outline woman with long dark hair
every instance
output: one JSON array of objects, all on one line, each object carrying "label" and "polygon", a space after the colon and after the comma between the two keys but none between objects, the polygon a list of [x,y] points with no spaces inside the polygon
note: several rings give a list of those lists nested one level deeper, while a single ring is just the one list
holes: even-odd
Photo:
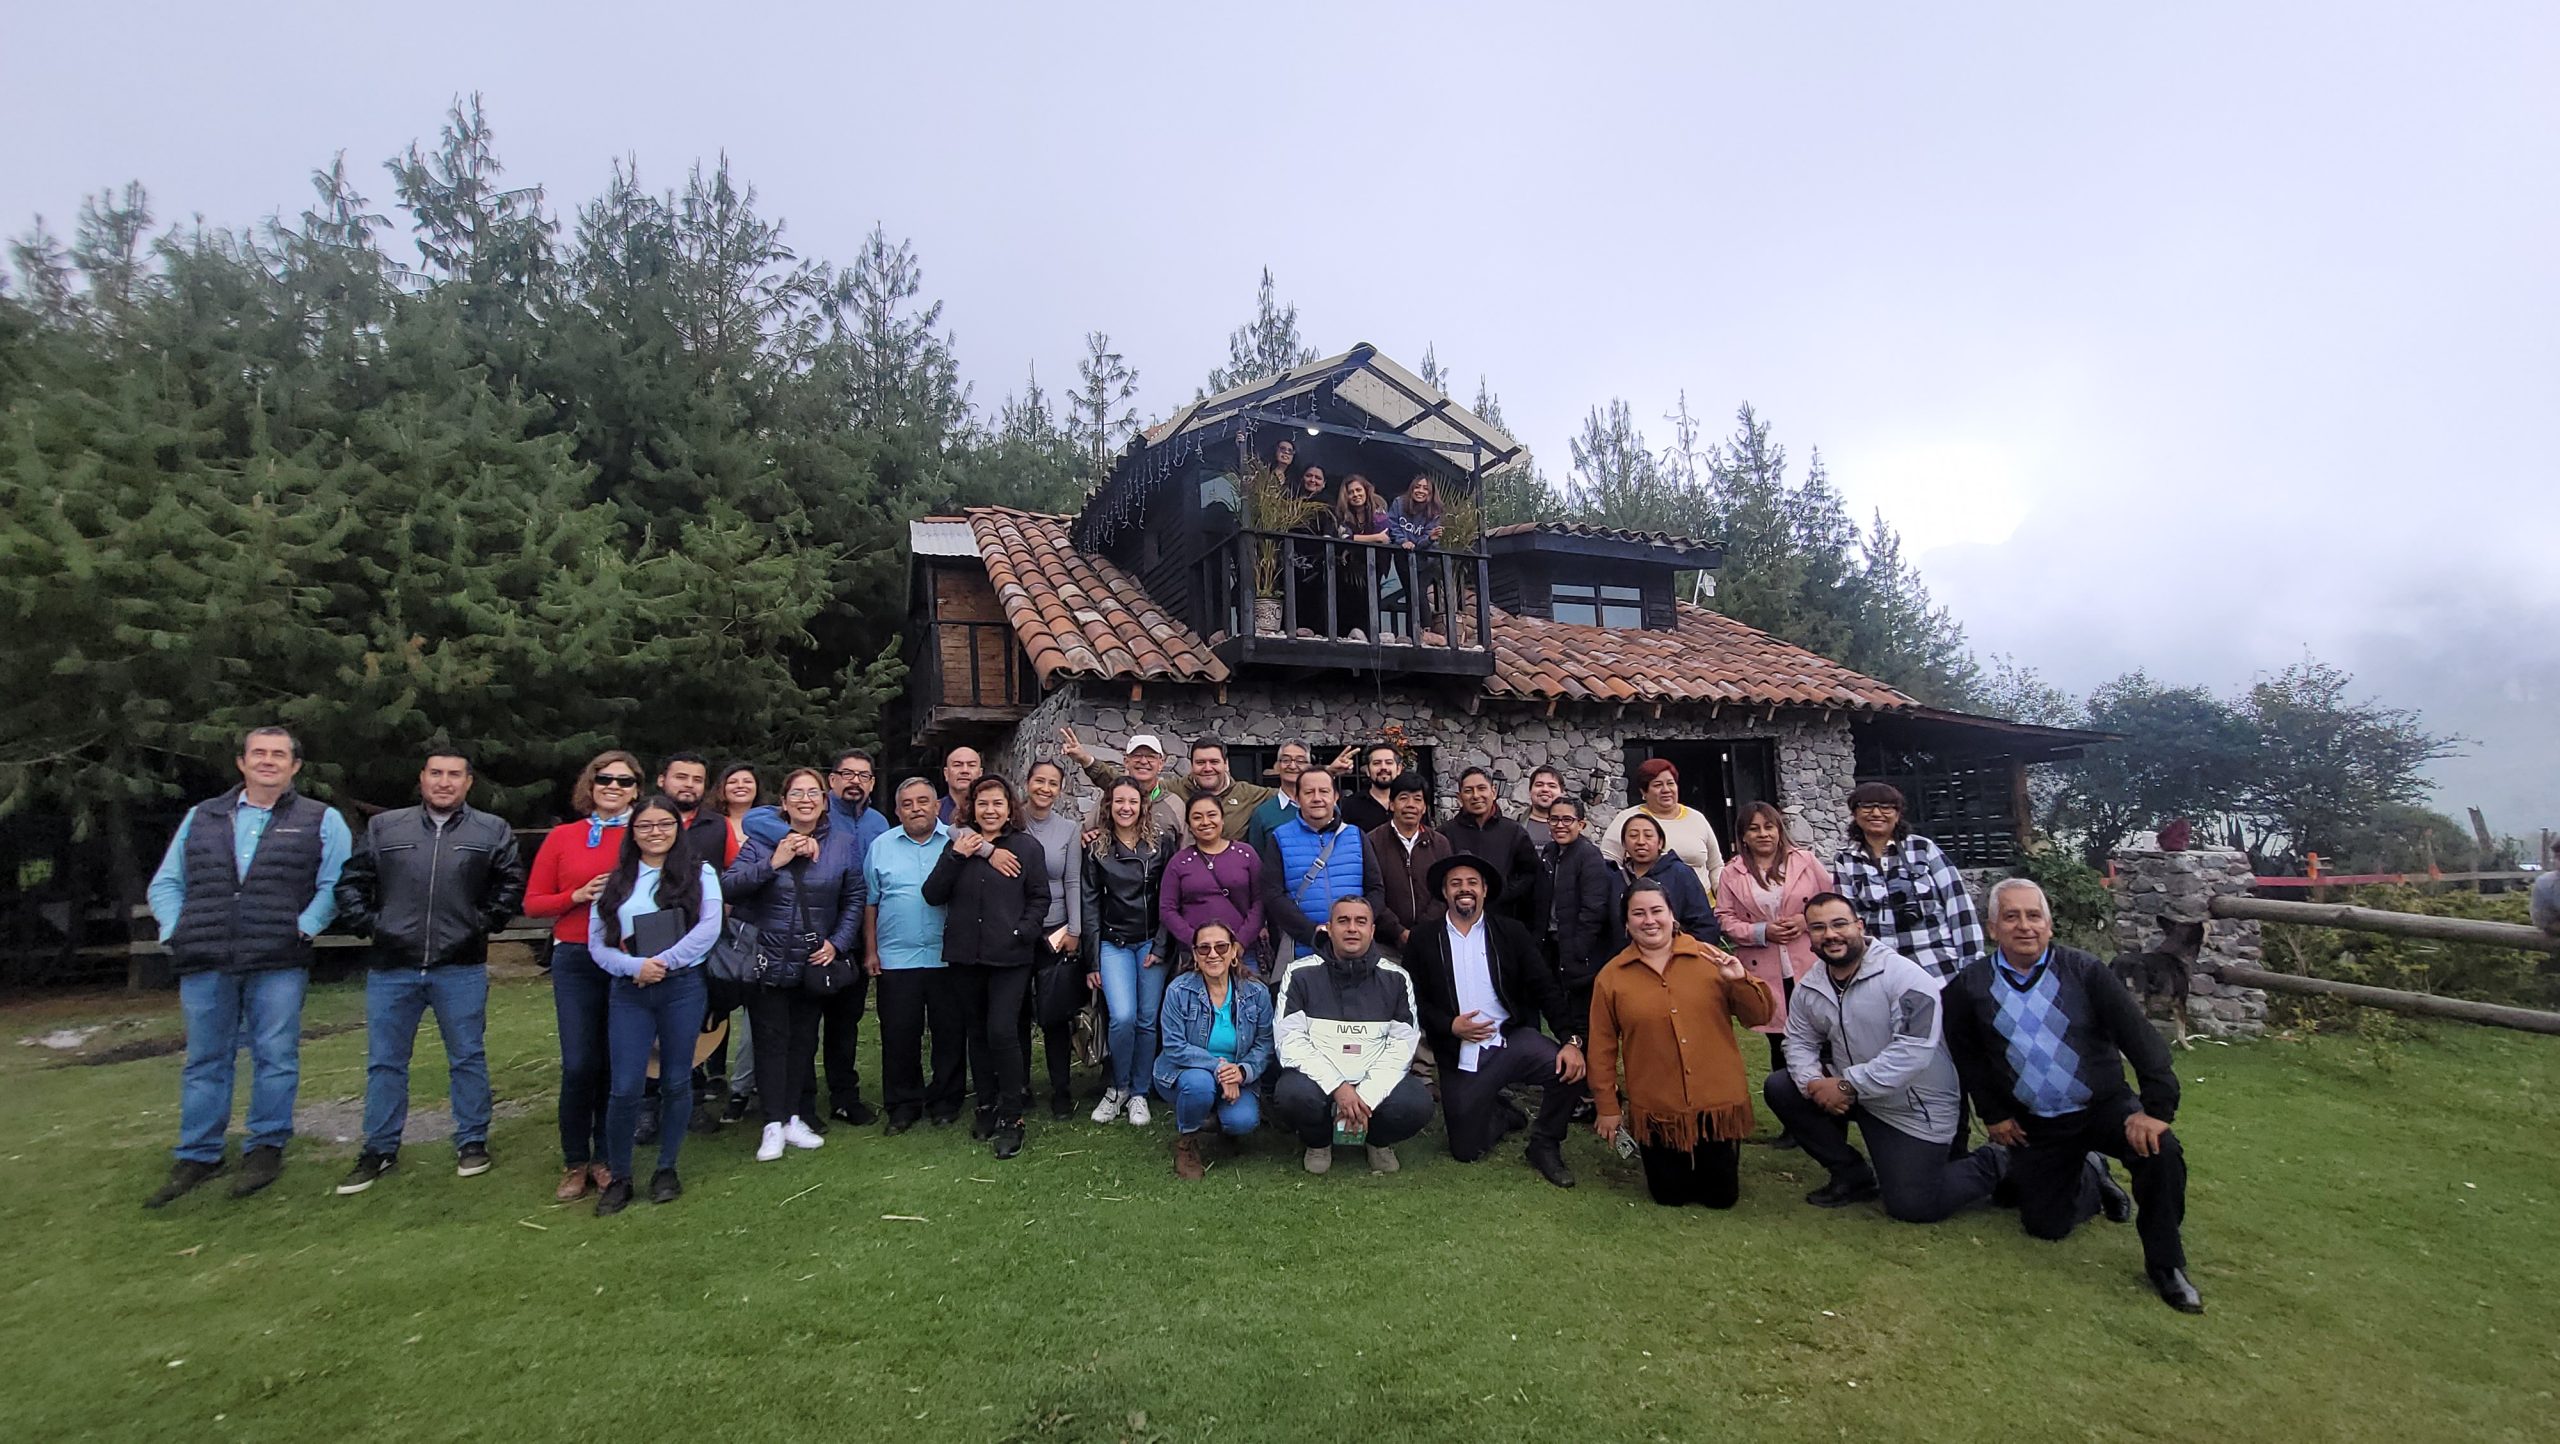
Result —
[{"label": "woman with long dark hair", "polygon": [[[1371,573],[1375,573],[1377,590],[1382,594],[1381,610],[1392,599],[1383,596],[1400,586],[1397,571],[1384,552],[1355,544],[1345,548],[1339,579],[1340,637],[1364,641],[1377,620],[1370,613]],[[1385,544],[1390,542],[1386,508],[1379,503],[1374,487],[1365,476],[1355,472],[1345,477],[1334,506],[1337,531],[1353,543]]]},{"label": "woman with long dark hair", "polygon": [[[794,768],[783,780],[784,832],[769,844],[751,833],[721,883],[730,900],[758,930],[763,951],[808,965],[827,966],[860,944],[864,902],[863,861],[851,829],[834,827],[825,779],[815,768]],[[755,1067],[764,1128],[756,1158],[765,1162],[779,1160],[786,1146],[814,1150],[825,1139],[796,1111],[802,1095],[812,1089],[820,1014],[819,1000],[796,982],[786,986],[751,985],[746,1000],[757,1057]]]},{"label": "woman with long dark hair", "polygon": [[[943,948],[969,1019],[969,1065],[979,1087],[976,1136],[992,1138],[996,1158],[1011,1159],[1022,1149],[1029,1069],[1022,1047],[1023,1006],[1049,907],[1047,869],[1037,841],[1019,829],[1020,808],[1010,781],[988,775],[973,782],[966,797],[965,826],[955,827],[949,845],[921,886],[925,902],[946,909]],[[1010,853],[1015,865],[1010,873],[993,865],[997,853]]]},{"label": "woman with long dark hair", "polygon": [[706,806],[726,822],[729,839],[719,865],[725,867],[735,862],[745,840],[744,818],[761,803],[761,784],[753,764],[732,760],[721,768],[707,797]]},{"label": "woman with long dark hair", "polygon": [[670,797],[655,794],[635,809],[625,832],[620,859],[589,907],[589,932],[595,965],[612,977],[608,1016],[611,1087],[607,1112],[606,1149],[610,1177],[594,1209],[599,1217],[618,1213],[631,1201],[635,1139],[653,1044],[668,1086],[662,1088],[658,1162],[650,1190],[653,1203],[670,1203],[683,1191],[675,1169],[691,1103],[689,1090],[673,1083],[690,1069],[708,998],[701,964],[721,934],[722,908],[718,870],[683,844],[683,809]]},{"label": "woman with long dark hair", "polygon": [[1739,1142],[1752,1131],[1754,1117],[1742,1059],[1727,1017],[1751,1027],[1766,1021],[1775,1004],[1770,989],[1731,955],[1682,932],[1663,887],[1642,879],[1629,887],[1624,912],[1629,945],[1601,969],[1595,980],[1589,1020],[1589,1084],[1598,1112],[1594,1128],[1604,1141],[1613,1139],[1623,1122],[1639,1148],[1649,1193],[1657,1204],[1730,1208],[1737,1202]]},{"label": "woman with long dark hair", "polygon": [[1159,906],[1160,884],[1174,848],[1172,835],[1155,831],[1143,787],[1125,776],[1112,782],[1104,798],[1104,826],[1082,860],[1083,917],[1093,939],[1091,981],[1102,990],[1107,1010],[1110,1075],[1106,1090],[1090,1117],[1099,1124],[1115,1121],[1125,1108],[1131,1124],[1144,1127],[1151,1121],[1147,1095],[1158,1034],[1158,1017],[1170,969]]},{"label": "woman with long dark hair", "polygon": [[643,775],[638,759],[629,751],[610,749],[596,755],[582,769],[572,788],[571,807],[577,819],[549,830],[529,871],[524,907],[528,917],[555,918],[549,962],[561,1063],[557,1111],[564,1172],[554,1195],[557,1202],[571,1202],[611,1181],[604,1148],[609,1077],[607,1031],[611,978],[596,965],[590,949],[590,907],[622,853]]},{"label": "woman with long dark hair", "polygon": [[[1051,1119],[1064,1122],[1072,1115],[1071,1072],[1075,1017],[1090,995],[1080,960],[1083,917],[1078,871],[1081,848],[1081,828],[1072,814],[1056,807],[1067,778],[1062,763],[1044,758],[1032,765],[1025,778],[1023,831],[1038,841],[1046,865],[1051,894],[1034,975],[1033,1020],[1046,1055]],[[1024,1045],[1027,1051],[1031,1035],[1026,1031]]]}]

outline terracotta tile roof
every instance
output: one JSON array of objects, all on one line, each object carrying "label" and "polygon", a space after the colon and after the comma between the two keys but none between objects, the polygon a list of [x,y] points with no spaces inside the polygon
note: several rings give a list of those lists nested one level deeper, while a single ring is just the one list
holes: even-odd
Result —
[{"label": "terracotta tile roof", "polygon": [[1706,550],[1713,550],[1713,544],[1694,538],[1657,531],[1628,530],[1567,521],[1548,520],[1504,525],[1488,529],[1484,534],[1488,538],[1535,535],[1571,536],[1644,545]]},{"label": "terracotta tile roof", "polygon": [[[1487,695],[1516,698],[1897,710],[1916,707],[1914,700],[1875,679],[1714,612],[1683,603],[1671,630],[1631,630],[1567,624],[1493,611],[1496,672],[1483,683]],[[1199,636],[1164,613],[1134,578],[1103,557],[1078,551],[1068,543],[1069,517],[979,507],[965,514],[1002,608],[1044,683],[1058,677],[1224,681],[1230,673]],[[1462,639],[1473,641],[1472,620],[1461,622]]]},{"label": "terracotta tile roof", "polygon": [[1071,518],[999,508],[973,508],[965,513],[1001,607],[1044,685],[1059,677],[1166,679],[1224,681],[1229,671],[1197,635],[1161,610],[1136,580],[1107,559],[1074,549],[1067,538]]},{"label": "terracotta tile roof", "polygon": [[1912,699],[1881,682],[1715,612],[1682,603],[1672,630],[1635,630],[1566,624],[1495,611],[1496,672],[1484,684],[1488,695],[1609,701],[1673,701],[1897,711],[1915,705]]}]

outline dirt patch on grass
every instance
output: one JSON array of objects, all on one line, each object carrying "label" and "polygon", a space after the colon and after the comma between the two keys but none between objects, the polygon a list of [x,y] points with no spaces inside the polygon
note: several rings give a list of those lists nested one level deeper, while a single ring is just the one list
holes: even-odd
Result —
[{"label": "dirt patch on grass", "polygon": [[[90,1049],[84,1043],[71,1045],[82,1050],[72,1056],[59,1059],[44,1065],[52,1069],[111,1065],[178,1054],[184,1051],[185,1039],[182,1033],[136,1038]],[[307,1042],[359,1030],[365,1025],[359,1022],[312,1025],[303,1029],[302,1040]],[[126,1019],[92,1032],[147,1027],[160,1020]]]},{"label": "dirt patch on grass", "polygon": [[[301,1141],[352,1147],[361,1142],[364,1130],[364,1100],[360,1097],[343,1097],[304,1103],[295,1109],[295,1137]],[[401,1139],[403,1147],[447,1140],[454,1136],[454,1120],[446,1104],[413,1105],[407,1116]],[[503,1121],[527,1114],[530,1105],[519,1100],[500,1100],[492,1106],[493,1121]]]}]

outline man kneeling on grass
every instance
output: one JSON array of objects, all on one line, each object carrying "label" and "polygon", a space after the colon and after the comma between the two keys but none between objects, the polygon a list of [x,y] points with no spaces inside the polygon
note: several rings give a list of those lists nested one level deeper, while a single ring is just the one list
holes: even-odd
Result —
[{"label": "man kneeling on grass", "polygon": [[1373,1172],[1394,1172],[1400,1166],[1392,1146],[1422,1131],[1434,1108],[1427,1083],[1408,1071],[1420,1041],[1414,990],[1406,970],[1380,956],[1375,947],[1373,908],[1356,892],[1333,901],[1319,955],[1298,959],[1282,977],[1274,1034],[1282,1067],[1274,1091],[1273,1112],[1305,1145],[1304,1167],[1312,1174],[1328,1172],[1335,1144],[1365,1143]]},{"label": "man kneeling on grass", "polygon": [[[2103,1153],[2127,1164],[2149,1280],[2165,1303],[2185,1313],[2202,1313],[2201,1297],[2187,1277],[2181,1237],[2186,1175],[2182,1148],[2169,1129],[2180,1098],[2168,1047],[2109,967],[2089,953],[2054,945],[2049,907],[2040,886],[2015,877],[1995,885],[1989,898],[1995,952],[1966,965],[1945,983],[1947,1044],[1993,1143],[2009,1146],[2022,1226],[2034,1237],[2059,1240],[2104,1207],[2112,1220],[2123,1221],[2122,1205],[2094,1182],[2087,1155]],[[2128,1056],[2139,1082],[2139,1095],[2123,1077]]]},{"label": "man kneeling on grass", "polygon": [[[1786,1066],[1767,1075],[1764,1100],[1810,1156],[1830,1171],[1830,1181],[1807,1195],[1807,1202],[1828,1209],[1881,1197],[1887,1214],[1900,1222],[1933,1223],[1988,1197],[2007,1171],[2008,1152],[1994,1143],[1953,1161],[1947,1155],[1961,1113],[1958,1073],[1942,1042],[1940,983],[1925,968],[1881,943],[1869,943],[1853,905],[1839,893],[1821,892],[1809,899],[1802,914],[1812,950],[1824,966],[1797,979],[1782,1041]],[[1867,1146],[1866,1157],[1848,1143],[1848,1125],[1855,1122]]]}]

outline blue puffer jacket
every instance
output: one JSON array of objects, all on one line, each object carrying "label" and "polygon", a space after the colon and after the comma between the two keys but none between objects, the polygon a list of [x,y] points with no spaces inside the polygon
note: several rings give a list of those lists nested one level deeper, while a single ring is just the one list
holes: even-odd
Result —
[{"label": "blue puffer jacket", "polygon": [[1283,960],[1315,949],[1315,931],[1326,924],[1333,903],[1344,896],[1363,895],[1365,882],[1364,840],[1360,832],[1337,818],[1332,827],[1321,833],[1309,828],[1301,816],[1293,815],[1273,830],[1264,847],[1263,872],[1266,926],[1284,933],[1295,943],[1295,951],[1282,951]]},{"label": "blue puffer jacket", "polygon": [[722,891],[733,912],[770,936],[786,936],[796,928],[795,915],[804,906],[807,927],[834,943],[839,955],[851,955],[859,944],[865,899],[863,859],[851,832],[835,826],[831,815],[820,818],[815,832],[821,847],[815,858],[798,859],[777,871],[769,860],[779,839],[747,835],[735,862],[722,874]]},{"label": "blue puffer jacket", "polygon": [[[1153,1071],[1154,1086],[1170,1096],[1184,1069],[1213,1069],[1218,1061],[1205,1047],[1215,1025],[1215,1011],[1205,982],[1196,971],[1185,971],[1167,985],[1160,1016],[1159,1048]],[[1267,987],[1250,977],[1231,974],[1231,995],[1240,1055],[1232,1060],[1241,1068],[1247,1088],[1255,1084],[1272,1064],[1274,1044],[1272,997]]]}]

